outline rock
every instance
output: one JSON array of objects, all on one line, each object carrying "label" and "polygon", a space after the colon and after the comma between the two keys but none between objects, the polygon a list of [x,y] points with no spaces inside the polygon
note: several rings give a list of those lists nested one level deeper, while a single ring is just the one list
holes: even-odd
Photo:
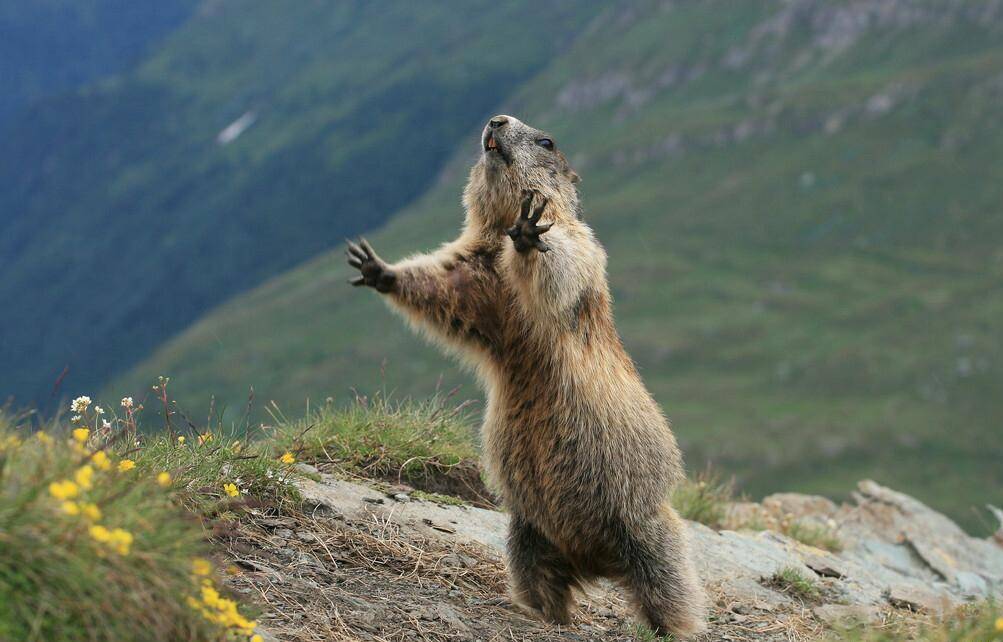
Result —
[{"label": "rock", "polygon": [[805,565],[819,575],[824,577],[841,578],[846,577],[847,573],[843,564],[833,555],[815,554],[809,554],[804,557]]},{"label": "rock", "polygon": [[294,536],[294,532],[287,528],[278,528],[273,531],[274,536],[286,540],[290,539]]},{"label": "rock", "polygon": [[814,608],[813,613],[820,621],[833,628],[848,628],[860,624],[867,624],[879,621],[881,616],[880,610],[876,606],[858,605],[825,604]]},{"label": "rock", "polygon": [[944,614],[953,604],[942,595],[932,591],[913,586],[894,586],[888,592],[888,602],[897,608],[904,608],[916,612],[922,612],[935,615]]},{"label": "rock", "polygon": [[791,516],[795,518],[808,517],[817,517],[828,518],[833,516],[837,511],[837,507],[832,501],[825,497],[792,493],[779,493],[765,497],[762,502],[763,507],[768,511],[779,517]]},{"label": "rock", "polygon": [[393,495],[393,499],[399,502],[409,502],[411,499],[409,495],[405,493],[398,493]]},{"label": "rock", "polygon": [[470,631],[468,627],[453,608],[446,604],[440,603],[435,609],[439,619],[449,624],[460,632],[463,633]]},{"label": "rock", "polygon": [[[802,519],[837,523],[845,548],[838,554],[810,547],[777,532],[716,531],[698,523],[687,523],[691,545],[701,579],[734,614],[748,618],[743,626],[759,622],[766,612],[777,619],[801,603],[760,583],[761,579],[789,567],[820,583],[823,603],[816,608],[816,618],[828,624],[847,621],[869,621],[889,605],[938,615],[970,596],[1003,597],[1003,550],[988,540],[969,537],[950,520],[913,499],[870,482],[860,483],[856,503],[839,506],[824,498],[784,493],[766,499],[769,509],[747,503],[741,510],[747,515],[796,515]],[[320,483],[306,479],[296,481],[305,498],[349,520],[385,519],[399,526],[402,532],[467,545],[482,545],[500,557],[504,551],[508,517],[504,512],[418,501],[396,501],[399,489],[383,504],[369,503],[375,492],[369,487],[323,475]],[[455,549],[439,560],[442,574],[455,574],[458,568],[475,568],[480,562]],[[600,586],[598,592],[612,590],[607,586]],[[448,617],[434,610],[435,618]]]},{"label": "rock", "polygon": [[858,509],[853,514],[856,528],[865,528],[885,541],[907,543],[926,566],[950,584],[956,584],[956,574],[960,571],[977,573],[995,584],[1003,584],[1003,550],[986,540],[970,537],[951,520],[915,499],[869,481],[863,481],[858,484]]},{"label": "rock", "polygon": [[304,463],[300,462],[301,463],[296,463],[295,468],[300,472],[308,475],[319,476],[320,472],[316,467],[309,464]]},{"label": "rock", "polygon": [[417,527],[425,535],[461,542],[474,542],[485,545],[499,553],[504,550],[507,527],[507,516],[501,512],[466,506],[455,506],[415,501],[385,505],[368,503],[366,499],[372,497],[372,490],[365,486],[335,478],[329,475],[323,475],[320,483],[307,479],[297,480],[297,485],[305,499],[324,506],[336,513],[354,517],[366,517],[375,514],[409,528]]},{"label": "rock", "polygon": [[960,571],[955,574],[955,580],[959,589],[964,596],[969,597],[983,598],[987,596],[989,592],[989,586],[986,580],[976,573],[965,571]]}]

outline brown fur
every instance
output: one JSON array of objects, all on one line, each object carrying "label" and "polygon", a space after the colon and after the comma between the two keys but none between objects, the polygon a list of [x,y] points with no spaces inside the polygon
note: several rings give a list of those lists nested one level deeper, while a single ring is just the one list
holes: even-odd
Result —
[{"label": "brown fur", "polygon": [[[485,128],[484,145],[493,136],[501,151],[487,151],[472,169],[464,196],[467,218],[460,237],[436,251],[387,266],[367,247],[352,263],[363,271],[354,283],[378,286],[409,321],[472,364],[486,389],[488,398],[483,429],[486,471],[512,517],[509,552],[514,597],[521,603],[556,622],[568,622],[572,588],[599,576],[616,578],[633,594],[640,613],[657,632],[688,635],[704,627],[704,595],[689,556],[684,525],[665,498],[683,473],[681,456],[667,421],[646,389],[615,328],[605,270],[606,254],[580,216],[575,175],[560,152],[539,145],[547,135],[510,117],[498,116]],[[525,189],[549,200],[541,222],[554,224],[540,237],[550,249],[519,252],[504,232],[517,221]]]}]

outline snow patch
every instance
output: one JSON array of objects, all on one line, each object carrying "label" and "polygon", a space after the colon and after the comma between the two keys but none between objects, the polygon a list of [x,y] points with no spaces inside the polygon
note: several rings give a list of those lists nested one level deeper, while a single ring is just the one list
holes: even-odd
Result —
[{"label": "snow patch", "polygon": [[248,111],[226,127],[220,131],[216,138],[216,143],[222,146],[226,145],[234,141],[256,121],[257,115],[252,111]]}]

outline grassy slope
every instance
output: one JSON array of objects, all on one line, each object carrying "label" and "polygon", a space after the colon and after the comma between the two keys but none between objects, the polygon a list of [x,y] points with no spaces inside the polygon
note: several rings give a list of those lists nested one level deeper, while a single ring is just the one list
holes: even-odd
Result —
[{"label": "grassy slope", "polygon": [[[530,3],[469,2],[449,7],[405,2],[208,2],[131,74],[41,103],[5,128],[0,159],[0,215],[5,229],[0,241],[0,297],[8,311],[0,320],[0,398],[14,393],[22,405],[43,400],[65,364],[72,370],[64,385],[72,390],[90,389],[137,360],[219,302],[337,244],[344,236],[373,228],[426,189],[463,134],[564,45],[588,18],[593,4],[552,3],[533,11],[535,20],[523,21]],[[216,134],[248,111],[257,115],[255,123],[230,145],[217,145]],[[526,37],[519,49],[505,49],[516,34]],[[482,51],[504,51],[505,56],[483,56]]]},{"label": "grassy slope", "polygon": [[96,79],[121,72],[134,62],[154,43],[186,20],[196,5],[196,0],[170,0],[154,3],[134,3],[117,0],[49,0],[27,3],[20,0],[0,0],[0,78],[4,78],[4,90],[0,95],[0,125],[19,111],[29,108],[33,102],[55,94],[73,90]]},{"label": "grassy slope", "polygon": [[[839,493],[865,475],[908,491],[977,528],[969,506],[997,500],[1003,489],[1000,385],[1003,369],[997,322],[1003,312],[1001,237],[1001,110],[1003,55],[998,32],[962,14],[974,3],[954,3],[915,24],[885,24],[858,35],[847,48],[834,47],[829,29],[840,22],[820,11],[771,31],[763,27],[780,5],[705,3],[666,9],[647,7],[611,15],[510,98],[505,109],[552,130],[582,175],[586,214],[610,252],[610,273],[621,331],[653,391],[665,406],[696,469],[709,460],[754,495],[778,489]],[[443,375],[448,382],[463,381],[457,370],[425,347],[370,294],[349,289],[340,253],[322,256],[222,306],[165,347],[115,387],[169,373],[177,378],[179,398],[201,402],[211,391],[238,405],[252,383],[259,397],[289,405],[384,384],[405,392],[428,393]],[[472,128],[465,144],[439,184],[371,239],[384,256],[396,257],[453,236],[462,216],[457,203],[465,166],[477,149]]]}]

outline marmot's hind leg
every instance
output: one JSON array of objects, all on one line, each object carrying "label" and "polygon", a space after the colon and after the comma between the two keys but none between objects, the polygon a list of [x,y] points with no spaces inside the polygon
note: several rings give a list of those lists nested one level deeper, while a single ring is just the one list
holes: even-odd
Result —
[{"label": "marmot's hind leg", "polygon": [[684,523],[670,506],[664,505],[656,516],[634,528],[625,528],[618,536],[625,571],[624,580],[628,589],[633,595],[638,612],[658,635],[674,634],[684,636],[698,633],[706,629],[705,594],[689,555]]},{"label": "marmot's hind leg", "polygon": [[572,588],[577,585],[576,575],[572,566],[558,549],[527,521],[519,516],[513,515],[510,525],[508,541],[508,556],[514,601],[539,613],[546,619],[563,625],[570,621],[570,610],[572,599]]}]

